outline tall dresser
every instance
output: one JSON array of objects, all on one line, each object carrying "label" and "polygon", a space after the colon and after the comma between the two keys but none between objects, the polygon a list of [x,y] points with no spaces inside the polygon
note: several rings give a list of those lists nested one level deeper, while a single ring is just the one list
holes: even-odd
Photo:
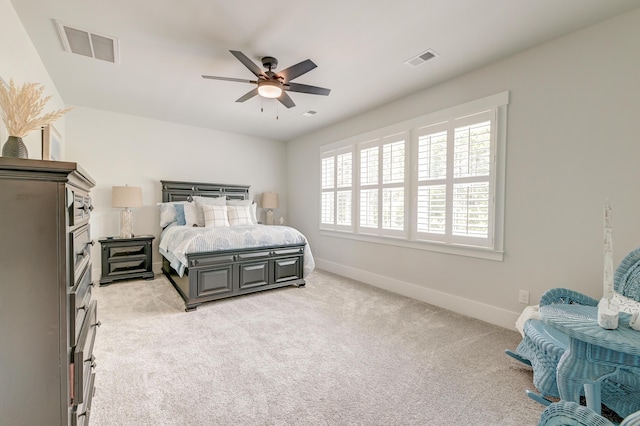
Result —
[{"label": "tall dresser", "polygon": [[91,245],[89,220],[92,208],[89,191],[95,184],[91,177],[75,163],[6,158],[0,158],[0,425],[88,425],[93,392],[95,362],[92,351],[98,325],[96,301],[91,300],[92,281],[91,274]]}]

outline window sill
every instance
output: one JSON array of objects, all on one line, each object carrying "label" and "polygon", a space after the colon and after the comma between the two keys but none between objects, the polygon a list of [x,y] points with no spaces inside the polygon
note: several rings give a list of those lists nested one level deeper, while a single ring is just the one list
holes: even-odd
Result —
[{"label": "window sill", "polygon": [[421,250],[450,254],[483,259],[497,261],[503,261],[504,257],[504,251],[500,251],[475,247],[460,245],[448,245],[443,243],[407,240],[399,238],[375,236],[371,235],[354,234],[349,232],[320,229],[320,235],[328,237],[341,238],[378,244]]}]

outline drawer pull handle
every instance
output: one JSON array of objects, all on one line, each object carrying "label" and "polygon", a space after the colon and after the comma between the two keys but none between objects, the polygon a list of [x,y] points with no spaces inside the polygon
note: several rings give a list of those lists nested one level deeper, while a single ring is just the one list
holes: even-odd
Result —
[{"label": "drawer pull handle", "polygon": [[83,305],[77,308],[78,312],[80,310],[85,310],[86,312],[87,306],[85,305]]},{"label": "drawer pull handle", "polygon": [[89,286],[94,287],[96,286],[96,282],[92,281],[89,283]]},{"label": "drawer pull handle", "polygon": [[98,323],[93,324],[94,326],[99,327],[102,325],[101,322],[101,321],[96,322]]}]

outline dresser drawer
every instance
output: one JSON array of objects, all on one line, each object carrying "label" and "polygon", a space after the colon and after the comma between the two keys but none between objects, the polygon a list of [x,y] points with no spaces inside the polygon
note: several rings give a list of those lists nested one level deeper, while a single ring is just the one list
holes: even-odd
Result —
[{"label": "dresser drawer", "polygon": [[75,346],[77,343],[89,306],[91,299],[92,285],[92,266],[90,262],[83,272],[81,277],[71,291],[70,296],[70,346]]},{"label": "dresser drawer", "polygon": [[97,321],[97,301],[92,301],[85,319],[83,323],[73,357],[73,385],[72,392],[73,404],[79,405],[85,403],[89,395],[89,390],[90,380],[95,363],[93,355],[93,348],[95,340],[97,328],[99,324]]},{"label": "dresser drawer", "polygon": [[89,221],[90,214],[93,209],[92,201],[88,194],[85,194],[81,192],[72,190],[68,190],[69,216],[71,226],[77,226]]},{"label": "dresser drawer", "polygon": [[90,237],[90,229],[88,225],[86,226],[75,230],[70,233],[70,252],[72,269],[71,270],[70,285],[76,285],[78,280],[81,276],[82,270],[83,272],[89,262],[90,264],[91,248],[94,244]]},{"label": "dresser drawer", "polygon": [[95,391],[94,382],[95,384],[95,373],[92,373],[89,382],[85,400],[81,405],[76,406],[72,414],[72,426],[82,426],[89,425],[90,416],[91,410],[91,404]]}]

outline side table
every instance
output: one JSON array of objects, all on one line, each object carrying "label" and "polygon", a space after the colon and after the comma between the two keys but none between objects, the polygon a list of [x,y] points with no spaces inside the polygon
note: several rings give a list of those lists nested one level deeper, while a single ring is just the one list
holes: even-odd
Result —
[{"label": "side table", "polygon": [[151,235],[143,235],[130,238],[110,237],[99,240],[101,247],[101,274],[100,285],[107,285],[117,280],[130,279],[153,279],[154,275],[152,268],[152,242],[155,237]]},{"label": "side table", "polygon": [[[618,329],[612,330],[605,330],[597,324],[597,307],[592,306],[555,304],[541,307],[540,316],[544,322],[569,336],[570,344],[558,365],[557,374],[558,389],[562,399],[578,403],[583,386],[588,407],[600,414],[601,410],[601,383],[608,376],[619,373],[621,369],[638,374],[640,370],[640,332],[630,328],[628,324],[630,318],[630,314],[620,313]],[[628,413],[618,413],[624,417]]]}]

